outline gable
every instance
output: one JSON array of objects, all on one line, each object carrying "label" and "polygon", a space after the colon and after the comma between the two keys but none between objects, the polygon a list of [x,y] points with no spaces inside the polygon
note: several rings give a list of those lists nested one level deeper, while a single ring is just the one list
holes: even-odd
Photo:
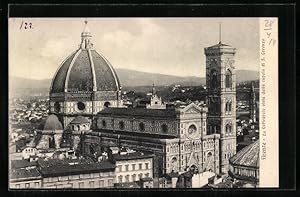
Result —
[{"label": "gable", "polygon": [[195,166],[199,167],[198,166],[200,163],[199,159],[197,159],[193,151],[189,156],[187,166],[197,165]]},{"label": "gable", "polygon": [[200,114],[201,112],[201,111],[200,107],[199,107],[193,103],[191,103],[191,104],[185,107],[182,112],[185,114]]}]

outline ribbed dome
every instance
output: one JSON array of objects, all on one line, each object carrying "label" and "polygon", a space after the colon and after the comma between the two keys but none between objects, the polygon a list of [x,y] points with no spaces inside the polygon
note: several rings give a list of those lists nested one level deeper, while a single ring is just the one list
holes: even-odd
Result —
[{"label": "ribbed dome", "polygon": [[120,83],[115,71],[109,62],[101,55],[94,50],[93,49],[93,45],[91,41],[91,34],[86,21],[86,25],[81,35],[82,41],[79,49],[72,53],[61,65],[57,71],[52,81],[50,93],[73,92],[80,92],[103,91],[117,91],[120,87]]},{"label": "ribbed dome", "polygon": [[39,129],[44,130],[63,130],[62,124],[59,120],[57,116],[53,114],[50,115],[40,124]]},{"label": "ribbed dome", "polygon": [[120,84],[119,80],[114,70],[108,61],[102,56],[94,50],[85,50],[79,49],[66,59],[61,66],[57,72],[53,80],[51,89],[51,93],[57,93],[66,91],[66,92],[89,91],[115,91],[119,90]]},{"label": "ribbed dome", "polygon": [[233,165],[239,165],[251,167],[259,167],[259,140],[258,140],[253,143],[245,147],[237,153],[237,154],[230,158],[230,163]]}]

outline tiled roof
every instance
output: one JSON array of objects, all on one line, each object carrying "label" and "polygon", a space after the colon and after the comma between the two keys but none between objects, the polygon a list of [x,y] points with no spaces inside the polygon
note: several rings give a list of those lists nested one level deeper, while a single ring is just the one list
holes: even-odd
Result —
[{"label": "tiled roof", "polygon": [[149,181],[153,181],[153,178],[149,177],[143,177],[145,178],[141,178],[140,181],[145,182]]},{"label": "tiled roof", "polygon": [[118,108],[110,107],[104,109],[97,114],[101,115],[120,116],[124,116],[143,117],[162,118],[172,119],[176,119],[176,110],[174,109],[156,109],[136,108]]},{"label": "tiled roof", "polygon": [[165,174],[165,177],[169,179],[173,178],[174,177],[178,177],[179,175],[179,173],[177,172],[172,171],[171,173]]},{"label": "tiled roof", "polygon": [[63,175],[85,174],[87,173],[105,171],[114,171],[115,167],[116,166],[108,161],[94,162],[93,162],[83,159],[66,159],[62,160],[56,159],[52,159],[47,161],[43,160],[39,160],[38,163],[40,167],[40,171],[43,176],[47,177]]},{"label": "tiled roof", "polygon": [[74,124],[78,124],[85,123],[89,123],[89,121],[85,118],[82,116],[78,116],[69,123]]},{"label": "tiled roof", "polygon": [[24,159],[20,160],[11,160],[11,168],[14,169],[18,169],[34,166],[38,165],[37,164],[36,162],[30,162],[26,160],[22,160]]},{"label": "tiled roof", "polygon": [[152,153],[146,152],[134,152],[132,153],[128,153],[123,155],[119,154],[117,154],[113,155],[115,160],[118,161],[127,160],[142,159],[146,158],[150,158],[154,156]]},{"label": "tiled roof", "polygon": [[135,182],[127,182],[125,183],[114,183],[114,187],[117,188],[140,188],[140,186]]},{"label": "tiled roof", "polygon": [[[158,134],[154,133],[138,132],[132,132],[120,130],[114,130],[112,134],[112,130],[108,129],[98,129],[98,131],[101,135],[106,136],[116,135],[120,135],[121,141],[122,139],[126,139],[139,138],[140,140],[144,139],[148,141],[151,140],[149,141],[157,142],[157,140],[162,141],[160,140],[169,139],[176,139],[178,135],[177,134],[167,135]],[[115,143],[111,143],[110,142],[111,146],[116,146]],[[108,141],[107,143],[109,143]]]},{"label": "tiled roof", "polygon": [[237,165],[253,167],[259,168],[259,140],[258,140],[253,143],[245,147],[232,157],[229,160],[232,165]]},{"label": "tiled roof", "polygon": [[23,169],[15,169],[11,170],[10,177],[10,178],[12,181],[17,180],[24,179],[28,180],[29,179],[36,179],[41,178],[41,174],[39,172],[36,168],[31,168],[27,169],[21,168]]}]

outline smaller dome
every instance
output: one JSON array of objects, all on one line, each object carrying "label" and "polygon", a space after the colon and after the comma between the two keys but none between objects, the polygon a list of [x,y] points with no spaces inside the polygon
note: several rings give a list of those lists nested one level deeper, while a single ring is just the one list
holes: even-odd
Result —
[{"label": "smaller dome", "polygon": [[78,116],[69,123],[71,124],[80,124],[89,123],[89,121],[85,118],[82,116]]},{"label": "smaller dome", "polygon": [[259,140],[258,140],[253,143],[245,147],[232,157],[230,159],[230,163],[233,165],[238,166],[243,165],[241,166],[246,166],[258,168],[259,166]]},{"label": "smaller dome", "polygon": [[63,128],[62,124],[59,120],[57,116],[53,114],[52,114],[48,116],[40,125],[39,129],[44,130],[63,130]]}]

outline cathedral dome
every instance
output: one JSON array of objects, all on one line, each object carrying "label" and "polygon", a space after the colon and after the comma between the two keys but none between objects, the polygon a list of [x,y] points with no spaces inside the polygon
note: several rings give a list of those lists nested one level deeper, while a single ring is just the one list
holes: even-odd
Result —
[{"label": "cathedral dome", "polygon": [[92,36],[86,22],[85,27],[81,35],[82,41],[79,49],[75,51],[68,57],[63,62],[55,74],[51,86],[50,93],[75,92],[81,92],[104,91],[118,91],[120,88],[120,84],[119,80],[115,71],[107,59],[103,56],[93,49],[93,45],[90,40]]}]

